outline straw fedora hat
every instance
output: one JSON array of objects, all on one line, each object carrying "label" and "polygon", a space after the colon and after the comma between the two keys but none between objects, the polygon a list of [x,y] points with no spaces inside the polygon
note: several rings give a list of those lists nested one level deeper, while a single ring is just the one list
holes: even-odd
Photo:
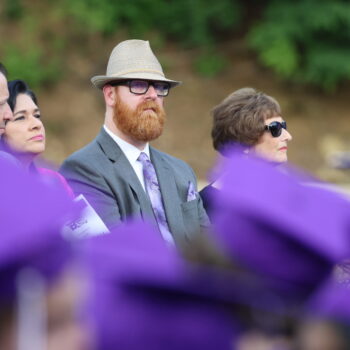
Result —
[{"label": "straw fedora hat", "polygon": [[137,40],[126,40],[115,46],[110,56],[107,67],[106,75],[100,75],[92,77],[91,81],[95,87],[102,89],[105,84],[114,81],[132,79],[140,79],[169,82],[173,87],[181,83],[181,82],[165,78],[162,68],[158,60],[152,51],[150,46],[149,41]]}]

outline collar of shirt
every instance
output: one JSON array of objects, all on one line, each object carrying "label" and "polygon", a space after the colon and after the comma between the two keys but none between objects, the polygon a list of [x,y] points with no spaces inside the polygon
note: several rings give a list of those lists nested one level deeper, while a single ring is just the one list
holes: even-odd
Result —
[{"label": "collar of shirt", "polygon": [[143,188],[145,189],[142,167],[142,166],[141,162],[137,161],[138,158],[141,152],[143,152],[147,154],[150,159],[150,155],[149,144],[147,143],[145,147],[142,151],[133,145],[125,141],[116,135],[111,131],[110,131],[106,125],[103,125],[104,129],[111,137],[117,144],[119,146],[131,165],[140,181]]},{"label": "collar of shirt", "polygon": [[129,161],[131,163],[136,162],[141,152],[143,152],[147,154],[150,159],[150,157],[149,144],[147,143],[144,149],[145,150],[139,150],[138,148],[131,144],[125,141],[116,135],[111,131],[110,131],[106,125],[103,126],[105,130],[119,146]]}]

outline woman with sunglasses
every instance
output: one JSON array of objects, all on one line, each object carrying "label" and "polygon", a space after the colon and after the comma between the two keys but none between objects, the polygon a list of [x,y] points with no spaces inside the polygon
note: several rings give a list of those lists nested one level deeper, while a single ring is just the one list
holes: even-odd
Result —
[{"label": "woman with sunglasses", "polygon": [[41,119],[41,114],[35,94],[30,90],[25,82],[21,80],[13,80],[8,83],[9,95],[8,103],[13,113],[13,119],[6,122],[5,131],[1,139],[1,149],[7,152],[16,158],[19,164],[24,170],[42,175],[49,181],[57,182],[61,184],[68,194],[73,197],[73,193],[63,176],[57,172],[49,169],[37,167],[33,161],[45,150],[45,129]]},{"label": "woman with sunglasses", "polygon": [[[292,140],[292,136],[287,130],[287,126],[281,115],[281,109],[279,104],[274,98],[252,88],[242,88],[232,93],[214,108],[212,112],[213,116],[212,138],[214,149],[224,156],[228,149],[234,144],[239,144],[243,146],[246,153],[254,153],[268,160],[277,164],[283,163],[287,161],[287,152],[288,142]],[[205,207],[210,217],[211,207],[211,200],[212,194],[220,188],[220,182],[216,181],[203,189],[200,193]]]}]

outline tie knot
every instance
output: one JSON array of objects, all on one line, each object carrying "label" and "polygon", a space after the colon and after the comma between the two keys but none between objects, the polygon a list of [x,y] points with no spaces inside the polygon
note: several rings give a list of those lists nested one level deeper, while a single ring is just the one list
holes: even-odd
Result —
[{"label": "tie knot", "polygon": [[138,158],[138,160],[142,163],[149,161],[149,158],[147,154],[143,152],[141,152]]}]

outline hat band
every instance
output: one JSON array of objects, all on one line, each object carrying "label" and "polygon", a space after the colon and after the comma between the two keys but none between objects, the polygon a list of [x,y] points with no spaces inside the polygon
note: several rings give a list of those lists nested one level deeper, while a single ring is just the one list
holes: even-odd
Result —
[{"label": "hat band", "polygon": [[164,73],[162,71],[151,69],[135,69],[131,70],[127,70],[121,71],[117,73],[112,74],[109,76],[116,77],[121,76],[129,73],[133,73],[137,72],[139,73],[144,72],[155,73],[161,75],[163,77],[164,77]]}]

